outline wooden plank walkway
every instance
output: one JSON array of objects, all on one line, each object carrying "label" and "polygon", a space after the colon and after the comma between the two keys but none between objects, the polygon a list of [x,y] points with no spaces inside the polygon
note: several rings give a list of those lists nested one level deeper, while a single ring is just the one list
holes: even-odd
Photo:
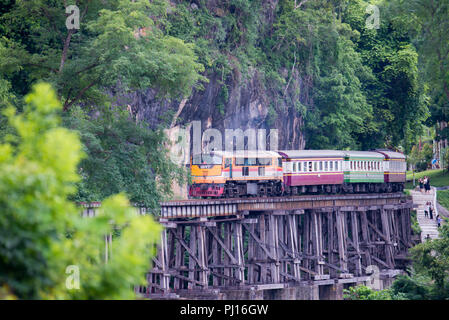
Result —
[{"label": "wooden plank walkway", "polygon": [[[428,234],[431,239],[439,238],[439,233],[437,225],[436,217],[438,214],[438,209],[436,199],[436,190],[433,186],[428,194],[414,190],[409,191],[413,200],[413,203],[418,205],[417,212],[417,217],[419,225],[422,231],[421,234],[421,241],[424,242]],[[425,217],[424,211],[428,209],[428,205],[425,204],[431,201],[433,209],[433,219],[430,219],[430,217]]]}]

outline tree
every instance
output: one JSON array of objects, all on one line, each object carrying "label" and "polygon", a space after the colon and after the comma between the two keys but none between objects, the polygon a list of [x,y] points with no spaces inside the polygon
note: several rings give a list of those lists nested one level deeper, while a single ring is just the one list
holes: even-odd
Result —
[{"label": "tree", "polygon": [[[160,226],[154,222],[150,216],[138,216],[124,195],[117,195],[105,200],[97,215],[92,218],[82,218],[78,207],[66,199],[75,192],[75,185],[80,179],[76,168],[83,155],[81,143],[76,133],[61,126],[60,112],[62,107],[50,85],[41,83],[33,87],[33,91],[25,97],[24,113],[17,114],[13,107],[8,107],[5,113],[12,128],[16,131],[16,135],[6,135],[0,145],[0,205],[2,209],[0,222],[0,295],[8,297],[14,296],[21,299],[101,299],[134,298],[133,285],[142,284],[145,280],[144,274],[148,269],[151,256],[154,252],[154,246],[159,238]],[[66,284],[68,267],[78,269],[80,289],[69,289]],[[114,234],[112,257],[105,263],[104,236]]]},{"label": "tree", "polygon": [[104,89],[119,84],[122,89],[128,90],[151,87],[159,90],[160,96],[180,97],[188,95],[193,87],[206,79],[199,74],[205,69],[197,60],[193,45],[185,43],[180,39],[168,36],[162,32],[169,1],[161,0],[152,1],[142,0],[131,1],[127,0],[102,1],[98,0],[78,0],[74,2],[79,9],[80,30],[66,28],[66,2],[58,2],[46,0],[32,1],[16,0],[0,18],[0,71],[6,74],[9,79],[13,79],[13,89],[16,94],[26,92],[31,84],[38,80],[44,80],[53,84],[63,102],[63,110],[67,111],[76,104],[89,105],[101,104],[109,98],[104,94]]},{"label": "tree", "polygon": [[66,127],[78,132],[87,157],[80,162],[79,172],[83,179],[78,184],[78,190],[74,197],[75,201],[98,201],[120,192],[125,192],[133,203],[149,208],[158,209],[160,201],[172,196],[172,185],[175,181],[182,185],[187,178],[185,168],[178,166],[171,161],[166,145],[169,143],[162,129],[149,130],[144,123],[132,121],[129,112],[118,107],[107,107],[97,110],[98,116],[90,117],[81,108],[75,107],[64,118],[64,123]]},{"label": "tree", "polygon": [[447,224],[443,224],[439,231],[440,238],[427,241],[416,246],[410,250],[413,262],[413,267],[417,274],[429,277],[433,282],[430,288],[430,292],[427,298],[434,299],[445,299],[449,298],[449,227]]},{"label": "tree", "polygon": [[409,27],[406,23],[408,17],[396,14],[389,1],[383,1],[376,4],[382,12],[379,29],[370,29],[366,27],[366,11],[369,1],[356,0],[350,2],[343,14],[343,21],[349,24],[357,35],[352,38],[360,55],[364,65],[371,70],[373,77],[367,79],[362,83],[368,104],[372,107],[373,116],[367,120],[366,129],[358,135],[364,150],[382,147],[396,148],[400,146],[408,153],[415,142],[418,135],[422,133],[422,125],[429,116],[427,91],[426,86],[419,81],[418,54],[415,48],[411,43],[412,39]]},{"label": "tree", "polygon": [[400,293],[395,295],[392,290],[388,289],[380,290],[374,290],[366,286],[362,285],[357,285],[359,286],[351,287],[348,289],[344,289],[344,299],[347,300],[405,300],[405,296]]}]

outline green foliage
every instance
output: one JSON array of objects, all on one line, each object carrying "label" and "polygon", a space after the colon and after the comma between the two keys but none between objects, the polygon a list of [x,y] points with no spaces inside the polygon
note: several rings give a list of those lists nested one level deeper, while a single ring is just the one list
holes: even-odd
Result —
[{"label": "green foliage", "polygon": [[425,86],[418,81],[418,55],[415,49],[410,43],[412,39],[409,28],[404,26],[406,17],[399,18],[388,0],[376,4],[382,12],[379,29],[368,29],[365,25],[366,17],[365,10],[369,2],[359,0],[350,2],[343,15],[343,21],[347,21],[350,26],[358,32],[356,37],[353,37],[356,47],[362,58],[363,64],[373,72],[373,77],[363,82],[368,103],[372,106],[373,116],[366,125],[367,130],[359,136],[364,149],[376,148],[381,145],[388,147],[395,147],[402,146],[405,151],[409,152],[418,135],[422,130],[422,124],[428,117],[428,103]]},{"label": "green foliage", "polygon": [[411,212],[411,227],[414,235],[420,235],[422,230],[421,229],[419,224],[418,222],[416,209]]},{"label": "green foliage", "polygon": [[429,143],[424,143],[422,146],[421,151],[417,145],[413,146],[410,153],[407,158],[407,162],[412,165],[412,166],[417,172],[424,171],[426,170],[431,163],[431,161],[433,158],[433,148],[431,144]]},{"label": "green foliage", "polygon": [[[154,245],[159,238],[160,226],[151,220],[151,216],[138,216],[123,195],[117,195],[105,200],[99,214],[92,218],[81,218],[80,209],[66,199],[75,192],[75,183],[80,181],[77,166],[83,155],[81,143],[76,133],[62,127],[59,113],[62,108],[49,84],[38,84],[25,99],[24,112],[17,115],[13,107],[7,108],[5,112],[11,126],[16,131],[16,135],[7,135],[0,145],[0,205],[2,209],[0,220],[0,279],[1,295],[10,298],[14,296],[21,299],[125,299],[135,297],[132,286],[145,282],[144,274],[148,267]],[[68,265],[79,267],[80,289],[68,289],[66,285]],[[104,236],[119,231],[120,236],[113,238],[113,256],[105,263],[104,258]]]},{"label": "green foliage", "polygon": [[399,294],[403,295],[405,299],[410,300],[425,300],[429,299],[430,294],[432,285],[432,281],[429,277],[417,274],[414,272],[412,272],[411,276],[407,275],[399,275],[390,288],[393,293],[399,295]]},{"label": "green foliage", "polygon": [[405,300],[405,296],[402,293],[396,294],[390,289],[379,290],[377,291],[363,285],[357,285],[359,286],[351,287],[348,289],[344,289],[344,299],[347,300]]},{"label": "green foliage", "polygon": [[[6,74],[9,79],[14,79],[14,91],[18,93],[26,92],[30,84],[38,80],[45,80],[54,84],[60,97],[64,99],[64,110],[68,110],[72,105],[81,103],[103,103],[106,98],[102,90],[118,83],[125,89],[135,89],[151,87],[158,89],[161,96],[188,96],[193,88],[200,81],[207,81],[199,73],[204,71],[204,66],[197,62],[194,45],[163,33],[163,28],[166,22],[167,1],[123,0],[107,1],[93,0],[77,1],[80,11],[80,30],[68,30],[65,25],[66,14],[63,2],[39,0],[40,1],[16,1],[9,11],[0,16],[0,71]],[[23,37],[21,33],[27,33],[27,37]]]},{"label": "green foliage", "polygon": [[437,193],[437,202],[447,209],[449,209],[449,190],[438,190]]},{"label": "green foliage", "polygon": [[449,243],[449,228],[447,224],[443,224],[439,231],[440,235],[440,238],[425,242],[418,245],[411,249],[410,252],[412,256],[414,269],[419,273],[430,277],[434,282],[434,286],[433,291],[442,299],[449,298]]},{"label": "green foliage", "polygon": [[74,198],[77,201],[99,201],[115,193],[124,192],[130,197],[131,202],[150,208],[158,208],[160,201],[172,196],[172,184],[175,180],[181,184],[186,180],[185,170],[177,166],[170,160],[167,147],[169,143],[162,130],[150,130],[142,123],[137,123],[131,120],[129,112],[118,107],[99,110],[96,116],[90,117],[79,108],[75,108],[64,117],[65,126],[78,132],[84,147],[87,157],[80,163],[79,172],[83,179],[78,185],[78,191]]},{"label": "green foliage", "polygon": [[[417,183],[418,179],[427,176],[430,178],[431,185],[437,187],[449,186],[449,175],[446,170],[445,172],[443,169],[438,169],[436,170],[429,170],[416,173],[415,174],[415,183]],[[407,172],[406,180],[407,178],[406,187],[411,190],[414,186],[412,184],[413,176],[411,172]]]},{"label": "green foliage", "polygon": [[418,0],[407,1],[401,0],[394,1],[398,9],[398,16],[402,16],[408,22],[407,27],[412,31],[416,45],[421,56],[421,62],[422,80],[428,84],[431,101],[432,122],[449,120],[448,116],[449,96],[449,79],[447,74],[447,70],[449,65],[449,35],[447,31],[449,28],[449,22],[447,18],[449,15],[449,1],[445,0],[434,1]]}]

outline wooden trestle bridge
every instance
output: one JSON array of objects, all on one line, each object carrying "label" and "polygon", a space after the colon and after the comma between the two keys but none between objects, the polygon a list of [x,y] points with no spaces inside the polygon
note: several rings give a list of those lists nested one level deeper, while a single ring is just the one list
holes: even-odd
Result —
[{"label": "wooden trestle bridge", "polygon": [[[402,192],[383,194],[327,195],[267,198],[171,201],[162,203],[159,220],[164,226],[157,255],[147,276],[148,284],[136,290],[145,297],[169,297],[210,298],[253,299],[274,298],[289,299],[318,297],[309,290],[293,293],[292,288],[314,288],[322,294],[321,286],[328,286],[335,292],[335,285],[349,283],[362,283],[370,279],[370,273],[374,265],[385,276],[405,267],[407,263],[407,250],[413,245],[410,213],[413,205]],[[277,296],[272,294],[289,287]],[[269,297],[264,290],[272,293]]]}]

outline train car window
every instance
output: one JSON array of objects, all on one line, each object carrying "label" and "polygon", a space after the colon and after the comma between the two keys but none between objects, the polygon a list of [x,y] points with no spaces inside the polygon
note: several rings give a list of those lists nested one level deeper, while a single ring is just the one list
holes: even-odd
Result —
[{"label": "train car window", "polygon": [[323,161],[319,161],[319,171],[323,171]]},{"label": "train car window", "polygon": [[329,161],[325,161],[324,164],[324,171],[327,171],[325,172],[329,171]]},{"label": "train car window", "polygon": [[308,162],[308,172],[312,172],[312,162]]},{"label": "train car window", "polygon": [[281,167],[282,167],[282,158],[278,158],[278,166]]},{"label": "train car window", "polygon": [[298,172],[301,172],[302,170],[302,162],[298,162]]},{"label": "train car window", "polygon": [[265,176],[265,167],[258,167],[258,175],[261,176]]},{"label": "train car window", "polygon": [[333,161],[330,161],[329,164],[329,171],[333,171]]},{"label": "train car window", "polygon": [[353,161],[350,161],[350,169],[353,170]]},{"label": "train car window", "polygon": [[257,163],[257,158],[248,158],[247,161],[249,166],[255,166]]},{"label": "train car window", "polygon": [[335,161],[335,170],[337,171],[341,171],[342,169],[342,161]]},{"label": "train car window", "polygon": [[242,167],[242,176],[249,176],[249,167]]},{"label": "train car window", "polygon": [[230,166],[232,162],[232,158],[226,158],[225,161],[225,168],[230,167]]},{"label": "train car window", "polygon": [[268,166],[271,165],[271,159],[269,158],[257,158],[256,161],[256,165]]},{"label": "train car window", "polygon": [[235,158],[235,164],[239,166],[240,166],[244,164],[244,159],[242,158]]},{"label": "train car window", "polygon": [[293,162],[293,167],[292,172],[296,172],[296,162]]},{"label": "train car window", "polygon": [[313,171],[316,172],[318,171],[318,164],[315,160],[313,163]]}]

